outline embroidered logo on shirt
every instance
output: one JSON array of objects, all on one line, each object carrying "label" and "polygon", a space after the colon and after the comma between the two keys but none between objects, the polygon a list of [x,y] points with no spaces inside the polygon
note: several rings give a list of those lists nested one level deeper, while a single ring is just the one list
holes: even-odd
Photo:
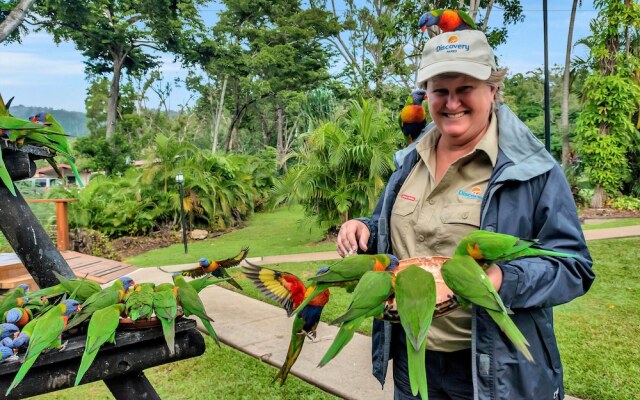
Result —
[{"label": "embroidered logo on shirt", "polygon": [[405,200],[411,201],[414,202],[416,201],[416,198],[413,196],[406,194],[402,193],[400,197]]},{"label": "embroidered logo on shirt", "polygon": [[474,186],[468,191],[463,190],[465,189],[461,189],[458,191],[458,195],[466,198],[478,200],[482,200],[484,198],[483,197],[481,193],[481,188],[478,186]]}]

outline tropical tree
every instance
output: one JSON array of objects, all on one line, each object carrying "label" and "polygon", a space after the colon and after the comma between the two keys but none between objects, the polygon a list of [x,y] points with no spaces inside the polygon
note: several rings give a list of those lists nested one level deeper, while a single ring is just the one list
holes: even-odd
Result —
[{"label": "tropical tree", "polygon": [[561,157],[562,165],[566,167],[569,161],[570,153],[569,126],[569,103],[570,85],[571,79],[570,75],[571,67],[571,52],[573,45],[573,35],[577,6],[582,3],[580,0],[573,0],[568,32],[565,59],[564,72],[562,84],[562,97],[561,114],[560,129],[562,137],[562,155]]},{"label": "tropical tree", "polygon": [[14,2],[0,2],[0,43],[6,40],[11,41],[20,41],[20,31],[19,29],[24,20],[28,10],[36,0],[21,0],[16,4],[11,4]]},{"label": "tropical tree", "polygon": [[640,60],[630,50],[628,30],[640,28],[640,7],[636,2],[613,0],[594,0],[594,6],[600,9],[599,16],[590,23],[592,35],[586,40],[590,47],[590,60],[597,67],[586,80],[583,93],[585,106],[576,123],[576,133],[581,161],[590,180],[595,186],[591,207],[602,207],[606,197],[616,194],[631,177],[627,154],[632,144],[637,141],[638,131],[632,122],[630,117],[636,112],[640,97],[640,89],[634,78],[634,72],[640,70]]},{"label": "tropical tree", "polygon": [[388,118],[388,113],[378,113],[376,103],[362,99],[361,102],[351,101],[347,110],[338,113],[332,121],[324,123],[308,136],[303,146],[293,155],[294,163],[282,180],[276,182],[272,200],[273,204],[302,204],[308,217],[313,219],[325,228],[333,229],[354,216],[367,215],[371,212],[380,193],[393,168],[392,156],[402,138],[395,123]]}]

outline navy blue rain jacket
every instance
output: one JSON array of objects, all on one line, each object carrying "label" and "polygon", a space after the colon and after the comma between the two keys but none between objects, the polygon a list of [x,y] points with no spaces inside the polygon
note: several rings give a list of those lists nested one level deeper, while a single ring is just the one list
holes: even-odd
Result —
[{"label": "navy blue rain jacket", "polygon": [[[545,249],[578,254],[576,258],[558,258],[546,257],[526,258],[499,263],[504,275],[499,293],[506,307],[513,311],[512,319],[528,340],[535,363],[527,362],[483,309],[472,308],[472,354],[474,398],[479,400],[542,399],[556,400],[564,398],[562,366],[553,327],[553,306],[565,303],[586,293],[595,278],[592,268],[592,261],[580,225],[573,197],[562,170],[540,142],[506,105],[501,105],[496,112],[499,132],[499,153],[481,208],[480,228],[524,238],[537,238]],[[368,254],[392,252],[389,234],[389,220],[394,202],[403,183],[418,160],[418,156],[414,148],[404,154],[399,167],[391,177],[370,219],[359,219],[367,224],[371,234],[368,245]],[[372,340],[373,374],[383,384],[390,355],[391,326],[389,322],[374,320]]]}]

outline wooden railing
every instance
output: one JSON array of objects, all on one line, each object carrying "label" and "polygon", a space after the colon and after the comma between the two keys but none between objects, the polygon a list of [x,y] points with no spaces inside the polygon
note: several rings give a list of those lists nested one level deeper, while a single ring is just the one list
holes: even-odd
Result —
[{"label": "wooden railing", "polygon": [[56,231],[57,233],[56,248],[61,251],[65,250],[69,250],[70,246],[69,235],[68,212],[68,203],[79,201],[76,199],[25,199],[27,203],[56,203]]}]

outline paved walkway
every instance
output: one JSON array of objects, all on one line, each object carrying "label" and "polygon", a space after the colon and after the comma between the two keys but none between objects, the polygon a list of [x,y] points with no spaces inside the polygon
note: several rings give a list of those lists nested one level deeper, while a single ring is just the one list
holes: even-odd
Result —
[{"label": "paved walkway", "polygon": [[[214,326],[222,342],[279,368],[285,357],[289,341],[292,321],[282,309],[220,287],[211,287],[204,290],[200,295],[209,313],[215,320]],[[304,345],[302,352],[292,370],[293,374],[337,396],[347,399],[376,399],[389,400],[393,398],[393,387],[391,373],[388,378],[383,390],[371,374],[371,341],[368,336],[356,334],[354,338],[336,358],[325,369],[316,367],[337,332],[337,328],[320,322],[317,330],[318,338],[316,342],[307,341]],[[340,258],[334,250],[329,252],[249,258],[249,261],[258,264],[327,260]],[[589,240],[635,236],[640,236],[640,226],[585,231],[585,237]],[[171,282],[170,275],[155,268],[143,268],[130,274],[137,282]],[[196,263],[163,267],[167,271],[196,267]],[[578,400],[567,395],[566,400]],[[277,371],[274,367],[272,372],[275,377]]]}]

